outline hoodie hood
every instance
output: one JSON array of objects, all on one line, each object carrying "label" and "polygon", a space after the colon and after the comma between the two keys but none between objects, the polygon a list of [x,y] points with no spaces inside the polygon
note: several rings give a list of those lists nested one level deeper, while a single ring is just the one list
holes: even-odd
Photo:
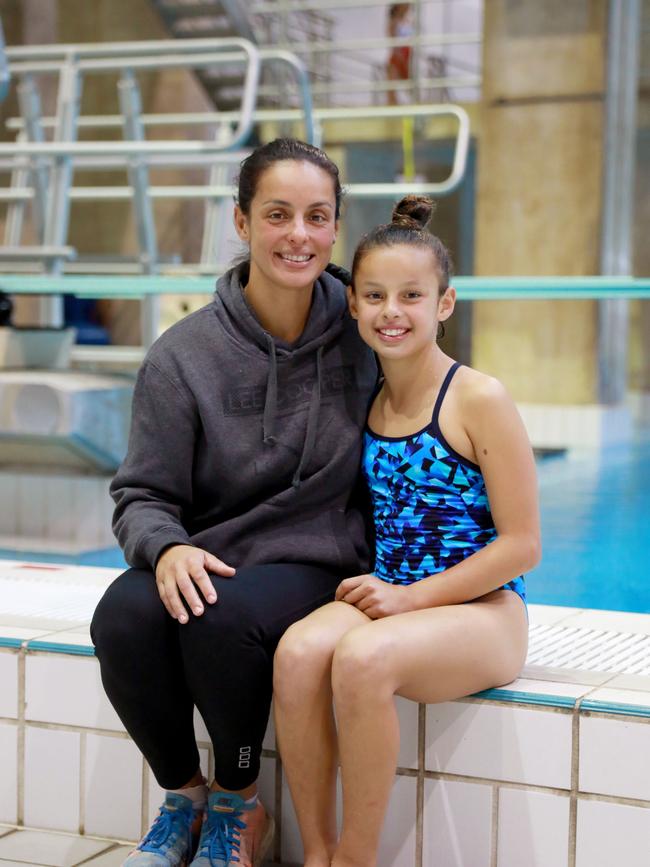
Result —
[{"label": "hoodie hood", "polygon": [[273,336],[262,327],[245,296],[243,287],[248,283],[249,263],[242,263],[225,273],[217,282],[214,303],[217,314],[236,340],[247,339],[259,350],[268,355],[269,363],[263,418],[263,444],[274,447],[276,441],[278,378],[277,373],[278,357],[293,357],[314,354],[315,383],[310,400],[305,437],[300,458],[293,477],[293,487],[300,487],[302,470],[311,456],[316,440],[322,385],[322,359],[324,347],[337,337],[343,329],[349,314],[345,289],[351,279],[349,272],[331,263],[315,282],[309,315],[303,332],[293,345]]},{"label": "hoodie hood", "polygon": [[243,288],[248,281],[249,267],[247,261],[231,269],[222,275],[217,282],[214,303],[218,316],[240,341],[242,336],[270,355],[270,340],[279,355],[300,355],[311,352],[328,343],[340,333],[346,321],[348,305],[345,290],[351,279],[349,272],[343,268],[331,263],[315,282],[310,312],[303,332],[292,345],[279,338],[274,337],[264,330],[244,294]]}]

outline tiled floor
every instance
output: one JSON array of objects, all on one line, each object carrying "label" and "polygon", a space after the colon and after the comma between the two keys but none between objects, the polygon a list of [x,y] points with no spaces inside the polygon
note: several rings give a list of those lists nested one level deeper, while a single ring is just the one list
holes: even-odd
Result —
[{"label": "tiled floor", "polygon": [[[0,867],[59,867],[119,867],[131,850],[131,845],[123,845],[114,841],[83,837],[66,834],[28,830],[17,830],[10,827],[0,825]],[[290,865],[280,865],[276,864],[272,867],[290,867]],[[270,863],[263,867],[271,867]]]},{"label": "tiled floor", "polygon": [[82,864],[94,867],[119,867],[130,850],[129,846],[119,845],[114,841],[83,837],[57,833],[28,830],[16,830],[6,826],[0,828],[0,867],[7,865],[31,865],[37,867],[75,867]]},{"label": "tiled floor", "polygon": [[[0,867],[79,867],[120,867],[132,847],[114,841],[83,837],[67,834],[28,830],[19,830],[0,825]],[[290,867],[292,866],[266,863],[263,867]]]}]

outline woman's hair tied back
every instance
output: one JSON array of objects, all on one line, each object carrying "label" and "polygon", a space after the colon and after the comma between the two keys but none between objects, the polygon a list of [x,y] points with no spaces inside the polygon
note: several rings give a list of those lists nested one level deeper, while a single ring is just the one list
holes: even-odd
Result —
[{"label": "woman's hair tied back", "polygon": [[240,171],[237,181],[237,192],[236,201],[243,213],[249,216],[251,203],[255,195],[260,179],[264,172],[276,163],[284,161],[307,162],[319,168],[329,176],[332,182],[335,201],[335,218],[339,219],[342,196],[338,167],[327,155],[324,151],[315,146],[297,139],[284,137],[275,139],[258,147],[240,163]]}]

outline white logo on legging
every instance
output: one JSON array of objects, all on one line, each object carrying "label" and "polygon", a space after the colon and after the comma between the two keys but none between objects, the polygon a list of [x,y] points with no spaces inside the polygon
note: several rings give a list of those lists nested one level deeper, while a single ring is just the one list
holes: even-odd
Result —
[{"label": "white logo on legging", "polygon": [[239,768],[250,768],[251,746],[240,747],[239,754],[239,762],[238,764]]}]

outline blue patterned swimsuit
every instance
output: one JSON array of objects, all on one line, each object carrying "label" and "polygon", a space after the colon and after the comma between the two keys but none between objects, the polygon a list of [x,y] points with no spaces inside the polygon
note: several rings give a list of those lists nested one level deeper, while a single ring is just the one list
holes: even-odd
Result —
[{"label": "blue patterned swimsuit", "polygon": [[[367,427],[364,436],[363,470],[372,496],[376,537],[376,562],[374,574],[387,582],[405,585],[448,569],[493,541],[497,535],[491,513],[484,480],[479,466],[456,452],[446,441],[439,427],[440,408],[452,378],[460,364],[455,362],[446,375],[435,404],[431,423],[421,431],[404,437],[380,437]],[[520,576],[504,585],[526,601],[524,577]]]}]

